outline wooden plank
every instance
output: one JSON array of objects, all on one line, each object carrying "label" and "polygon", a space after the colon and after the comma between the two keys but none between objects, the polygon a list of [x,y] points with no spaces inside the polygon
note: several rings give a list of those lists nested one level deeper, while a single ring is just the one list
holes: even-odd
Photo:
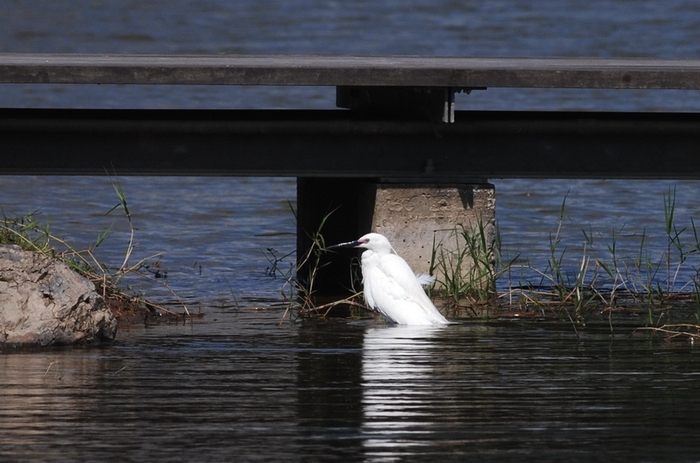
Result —
[{"label": "wooden plank", "polygon": [[391,56],[379,57],[333,56],[162,55],[96,54],[4,54],[0,55],[0,83],[129,84],[273,85],[280,86],[396,86],[468,88],[473,87],[659,89],[700,89],[700,60],[664,59],[548,58],[490,58]]}]

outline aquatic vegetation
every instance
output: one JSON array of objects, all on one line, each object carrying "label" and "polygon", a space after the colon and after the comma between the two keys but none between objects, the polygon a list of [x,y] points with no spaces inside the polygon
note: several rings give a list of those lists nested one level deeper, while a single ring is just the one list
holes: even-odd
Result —
[{"label": "aquatic vegetation", "polygon": [[[297,263],[285,272],[280,272],[285,281],[281,291],[288,303],[287,307],[280,321],[281,324],[288,316],[298,318],[315,316],[324,318],[335,308],[339,306],[352,306],[366,308],[364,304],[357,301],[361,299],[362,293],[353,290],[353,294],[345,299],[322,304],[316,304],[316,283],[319,272],[329,264],[323,260],[326,248],[325,238],[322,232],[328,218],[335,212],[331,211],[323,217],[316,230],[309,233],[310,245],[303,255],[297,258]],[[292,251],[279,258],[269,248],[267,258],[270,265],[266,271],[269,276],[276,276],[275,271],[279,271],[279,264],[285,258],[294,254]],[[290,203],[290,208],[296,220],[297,218],[296,212]]]},{"label": "aquatic vegetation", "polygon": [[[696,322],[700,321],[700,241],[694,220],[690,217],[690,227],[678,227],[675,190],[671,188],[663,198],[663,229],[665,244],[661,251],[652,245],[659,242],[656,236],[654,241],[646,228],[637,234],[627,229],[626,225],[611,230],[609,237],[591,230],[582,229],[583,241],[578,256],[572,255],[572,251],[562,244],[566,201],[565,197],[560,210],[555,232],[549,235],[549,253],[546,267],[542,271],[526,260],[513,264],[520,267],[520,280],[507,282],[509,297],[515,297],[525,311],[532,310],[544,315],[548,311],[565,315],[581,326],[589,318],[607,314],[612,329],[612,313],[645,312],[647,326],[659,326],[663,320],[667,330],[674,326],[667,321],[683,301],[693,301],[695,305],[693,313]],[[689,312],[685,309],[675,314]],[[571,262],[577,262],[575,269]]]},{"label": "aquatic vegetation", "polygon": [[[324,217],[316,230],[310,234],[311,244],[304,255],[298,259],[295,274],[297,277],[293,282],[296,290],[295,294],[300,302],[300,307],[299,312],[304,313],[315,309],[314,300],[314,295],[316,291],[315,283],[319,271],[328,264],[323,264],[321,257],[325,248],[325,240],[322,231],[325,224],[332,213],[331,212]],[[300,270],[305,267],[304,278]]]},{"label": "aquatic vegetation", "polygon": [[472,227],[458,226],[451,230],[447,239],[452,240],[449,247],[444,241],[436,242],[434,237],[431,252],[430,274],[437,277],[430,293],[441,298],[446,306],[452,310],[486,304],[497,298],[496,280],[508,272],[518,256],[504,263],[500,251],[500,235],[495,227],[490,228],[480,219]]},{"label": "aquatic vegetation", "polygon": [[670,341],[677,338],[687,338],[693,345],[698,340],[700,340],[700,325],[684,323],[678,323],[676,324],[666,324],[659,326],[638,327],[635,331],[647,331],[654,335],[663,335],[667,341]]},{"label": "aquatic vegetation", "polygon": [[0,244],[11,244],[16,245],[25,250],[29,250],[44,253],[51,253],[53,250],[50,245],[50,225],[47,220],[46,224],[42,225],[38,218],[39,212],[35,211],[20,217],[7,217],[4,213],[0,224]]}]

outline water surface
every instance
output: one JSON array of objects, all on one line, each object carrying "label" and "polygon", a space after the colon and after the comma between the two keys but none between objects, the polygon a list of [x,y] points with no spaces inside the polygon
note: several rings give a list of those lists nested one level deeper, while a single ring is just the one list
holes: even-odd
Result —
[{"label": "water surface", "polygon": [[174,326],[123,335],[117,345],[103,349],[66,350],[1,356],[0,448],[7,461],[82,460],[119,459],[123,461],[190,461],[204,456],[213,461],[325,461],[343,458],[352,461],[555,461],[695,461],[700,447],[696,444],[698,352],[688,343],[667,344],[622,335],[592,334],[580,343],[569,326],[552,322],[528,323],[474,323],[437,328],[388,327],[371,321],[361,323],[329,322],[272,329],[280,315],[272,312],[222,311],[193,326]]}]

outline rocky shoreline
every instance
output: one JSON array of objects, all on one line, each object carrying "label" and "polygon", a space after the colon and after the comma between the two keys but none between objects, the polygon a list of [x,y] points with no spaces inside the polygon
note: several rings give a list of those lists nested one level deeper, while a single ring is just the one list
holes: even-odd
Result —
[{"label": "rocky shoreline", "polygon": [[137,319],[143,320],[146,309],[141,309],[138,304],[123,297],[104,297],[98,293],[92,281],[68,267],[65,263],[46,254],[23,250],[17,245],[0,245],[0,347],[39,347],[98,344],[115,340],[120,320],[131,322]]}]

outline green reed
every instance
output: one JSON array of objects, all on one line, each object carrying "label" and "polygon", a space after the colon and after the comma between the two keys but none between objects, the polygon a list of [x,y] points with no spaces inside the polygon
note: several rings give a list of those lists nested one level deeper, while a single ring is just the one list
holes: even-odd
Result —
[{"label": "green reed", "polygon": [[[546,266],[543,270],[527,265],[530,275],[537,275],[541,280],[535,284],[527,280],[514,283],[526,303],[541,309],[543,300],[551,301],[547,306],[572,308],[580,321],[589,313],[588,309],[605,310],[610,314],[622,300],[641,303],[647,308],[647,324],[652,325],[658,322],[659,310],[665,311],[670,300],[692,298],[695,303],[695,318],[700,322],[700,266],[697,261],[700,254],[700,238],[694,219],[690,217],[690,226],[679,226],[676,205],[676,190],[672,187],[663,197],[663,234],[665,242],[661,256],[651,251],[652,237],[646,228],[639,234],[631,233],[625,225],[612,230],[610,236],[605,237],[590,230],[582,229],[583,245],[579,257],[572,256],[563,239],[567,197],[565,196],[558,214],[555,231],[549,234],[549,247]],[[621,237],[633,253],[628,257],[620,254]],[[681,281],[681,275],[693,274],[687,282]],[[602,256],[599,252],[600,241],[604,243]],[[574,269],[572,261],[578,261]]]},{"label": "green reed", "polygon": [[447,238],[450,242],[444,242],[445,238],[438,242],[434,236],[431,253],[430,274],[436,276],[434,292],[445,300],[446,304],[452,309],[465,305],[479,304],[492,301],[497,297],[496,281],[507,272],[517,257],[508,262],[503,262],[500,250],[501,238],[497,228],[489,227],[480,219],[472,227],[460,225],[449,231]]}]

